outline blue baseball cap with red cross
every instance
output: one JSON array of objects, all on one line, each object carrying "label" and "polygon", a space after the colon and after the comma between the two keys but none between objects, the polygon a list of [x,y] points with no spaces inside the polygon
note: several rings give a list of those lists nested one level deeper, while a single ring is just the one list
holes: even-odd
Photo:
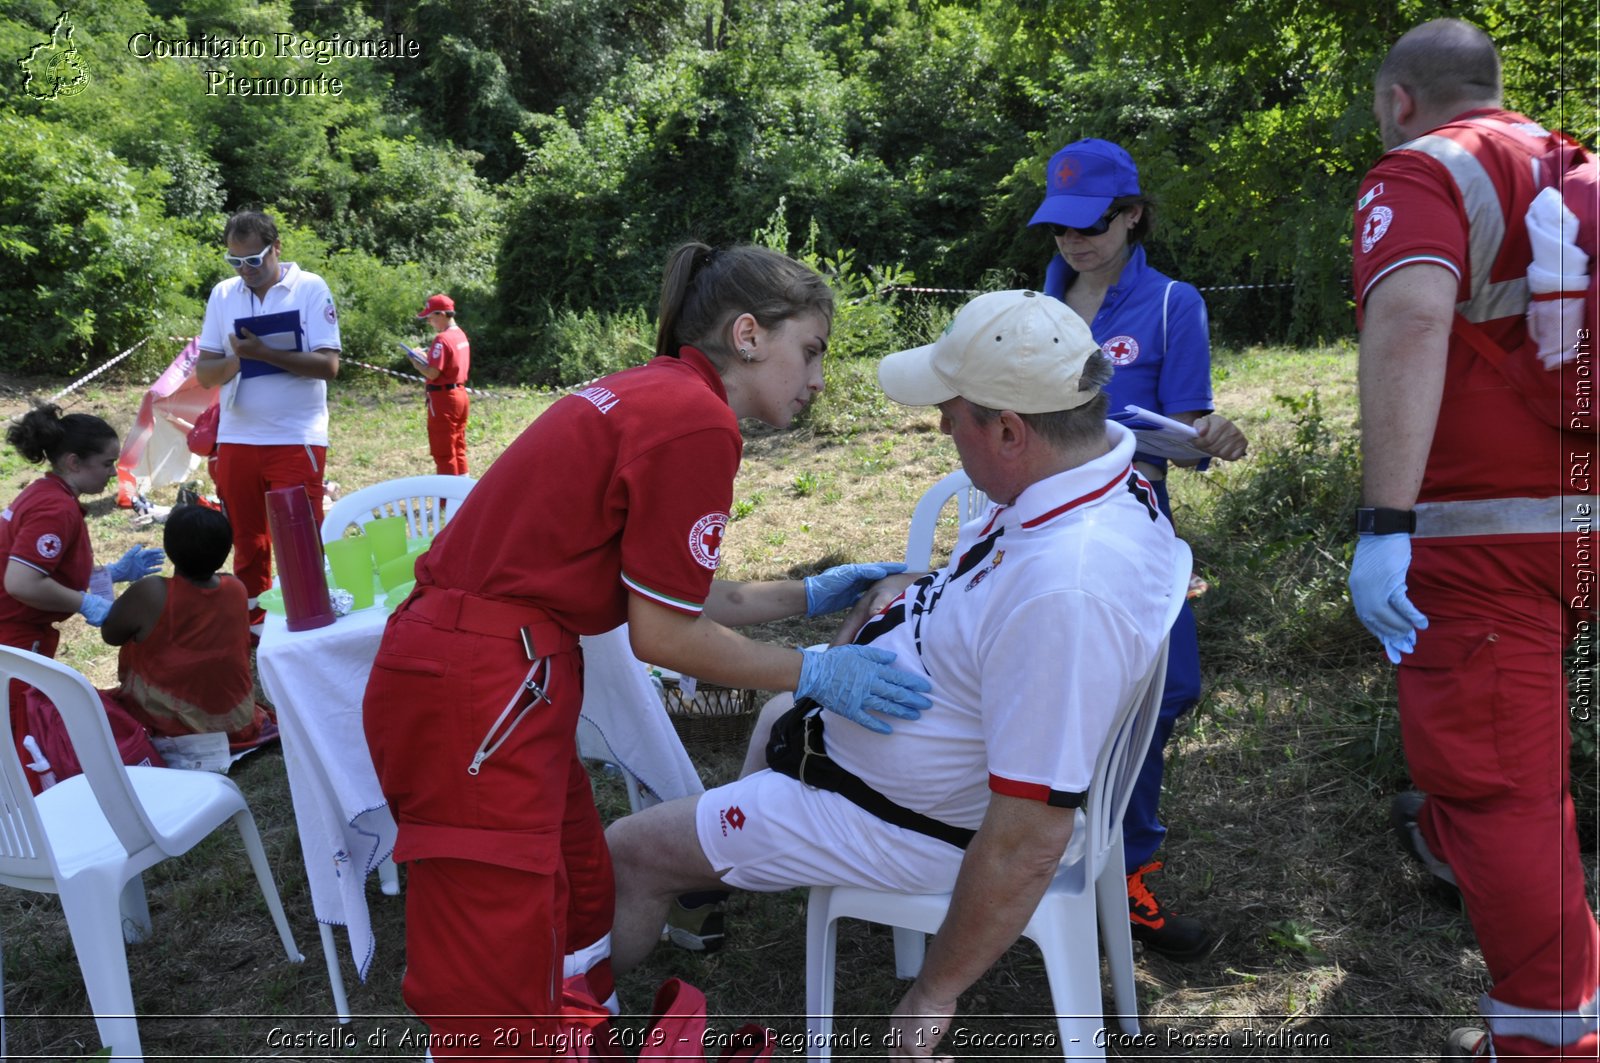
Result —
[{"label": "blue baseball cap with red cross", "polygon": [[1137,167],[1128,153],[1118,145],[1103,139],[1090,138],[1076,141],[1055,152],[1048,164],[1045,198],[1030,220],[1029,225],[1054,224],[1079,228],[1091,228],[1106,213],[1115,197],[1140,195]]}]

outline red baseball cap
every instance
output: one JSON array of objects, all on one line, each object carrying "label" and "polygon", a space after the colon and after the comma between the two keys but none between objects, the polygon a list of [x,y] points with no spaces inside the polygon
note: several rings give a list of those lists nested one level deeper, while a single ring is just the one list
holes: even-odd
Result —
[{"label": "red baseball cap", "polygon": [[444,312],[454,313],[455,307],[453,299],[446,294],[440,293],[428,298],[422,311],[416,315],[419,319],[427,317],[435,313]]}]

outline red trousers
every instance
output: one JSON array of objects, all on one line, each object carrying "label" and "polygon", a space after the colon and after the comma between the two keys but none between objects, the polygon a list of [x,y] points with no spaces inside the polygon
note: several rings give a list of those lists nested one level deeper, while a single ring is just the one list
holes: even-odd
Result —
[{"label": "red trousers", "polygon": [[444,391],[426,391],[427,429],[430,450],[438,474],[466,475],[468,470],[465,432],[470,404],[468,392],[463,386]]},{"label": "red trousers", "polygon": [[244,585],[252,605],[251,622],[258,622],[263,616],[254,604],[257,597],[271,586],[271,547],[265,499],[266,491],[301,484],[306,488],[316,520],[322,521],[326,447],[305,445],[256,445],[221,443],[212,476],[233,530],[234,572]]},{"label": "red trousers", "polygon": [[1411,600],[1431,621],[1398,669],[1401,730],[1413,781],[1428,794],[1420,824],[1430,848],[1453,869],[1494,985],[1482,1004],[1496,1039],[1548,1046],[1553,1059],[1559,1046],[1593,1045],[1592,1003],[1600,980],[1600,933],[1586,895],[1569,786],[1569,706],[1562,652],[1575,645],[1592,668],[1596,617],[1574,583],[1580,538],[1569,534],[1561,544],[1507,540],[1492,546],[1441,545],[1416,539],[1408,582]]},{"label": "red trousers", "polygon": [[[424,587],[391,618],[373,668],[364,699],[364,726],[381,785],[400,828],[395,860],[408,863],[406,1004],[429,1026],[435,1059],[537,1056],[558,1037],[563,955],[602,940],[611,930],[615,890],[609,856],[585,771],[576,755],[575,728],[582,697],[582,665],[575,639],[546,622],[526,624],[537,655],[548,664],[532,676],[548,697],[519,718],[532,665],[521,644],[516,606]],[[608,962],[588,973],[596,997],[605,1000],[613,990]],[[473,774],[474,756],[487,752]]]}]

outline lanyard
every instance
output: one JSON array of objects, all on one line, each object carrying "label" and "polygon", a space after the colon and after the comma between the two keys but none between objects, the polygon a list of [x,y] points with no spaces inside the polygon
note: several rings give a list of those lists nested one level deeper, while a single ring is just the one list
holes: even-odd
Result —
[{"label": "lanyard", "polygon": [[[549,657],[534,662],[520,688],[493,723],[480,743],[467,769],[469,775],[476,776],[480,773],[481,765],[500,748],[530,711],[541,701],[552,703],[545,689],[550,680]],[[533,695],[502,731],[501,726],[528,694]]]}]

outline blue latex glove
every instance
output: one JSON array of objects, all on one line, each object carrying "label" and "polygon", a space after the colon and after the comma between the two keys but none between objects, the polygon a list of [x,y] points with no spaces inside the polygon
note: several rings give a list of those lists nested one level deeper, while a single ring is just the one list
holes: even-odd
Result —
[{"label": "blue latex glove", "polygon": [[801,678],[796,691],[796,699],[810,697],[827,709],[877,733],[891,733],[890,725],[870,714],[874,712],[899,719],[914,720],[933,703],[920,693],[932,689],[926,678],[891,667],[896,655],[889,651],[867,646],[847,645],[820,651],[802,650]]},{"label": "blue latex glove", "polygon": [[165,562],[164,552],[158,548],[145,548],[132,547],[119,559],[105,568],[115,582],[130,582],[159,571]]},{"label": "blue latex glove", "polygon": [[1400,664],[1401,655],[1414,651],[1417,630],[1428,628],[1428,619],[1412,603],[1407,596],[1406,578],[1412,554],[1410,537],[1403,534],[1359,535],[1349,578],[1351,597],[1358,617],[1365,627],[1381,641],[1390,662]]},{"label": "blue latex glove", "polygon": [[106,619],[113,601],[86,591],[83,595],[82,601],[77,611],[83,615],[85,619],[91,626],[100,627]]},{"label": "blue latex glove", "polygon": [[817,616],[849,608],[874,583],[886,576],[906,571],[906,566],[901,563],[866,563],[835,566],[819,574],[804,579],[808,616]]}]

